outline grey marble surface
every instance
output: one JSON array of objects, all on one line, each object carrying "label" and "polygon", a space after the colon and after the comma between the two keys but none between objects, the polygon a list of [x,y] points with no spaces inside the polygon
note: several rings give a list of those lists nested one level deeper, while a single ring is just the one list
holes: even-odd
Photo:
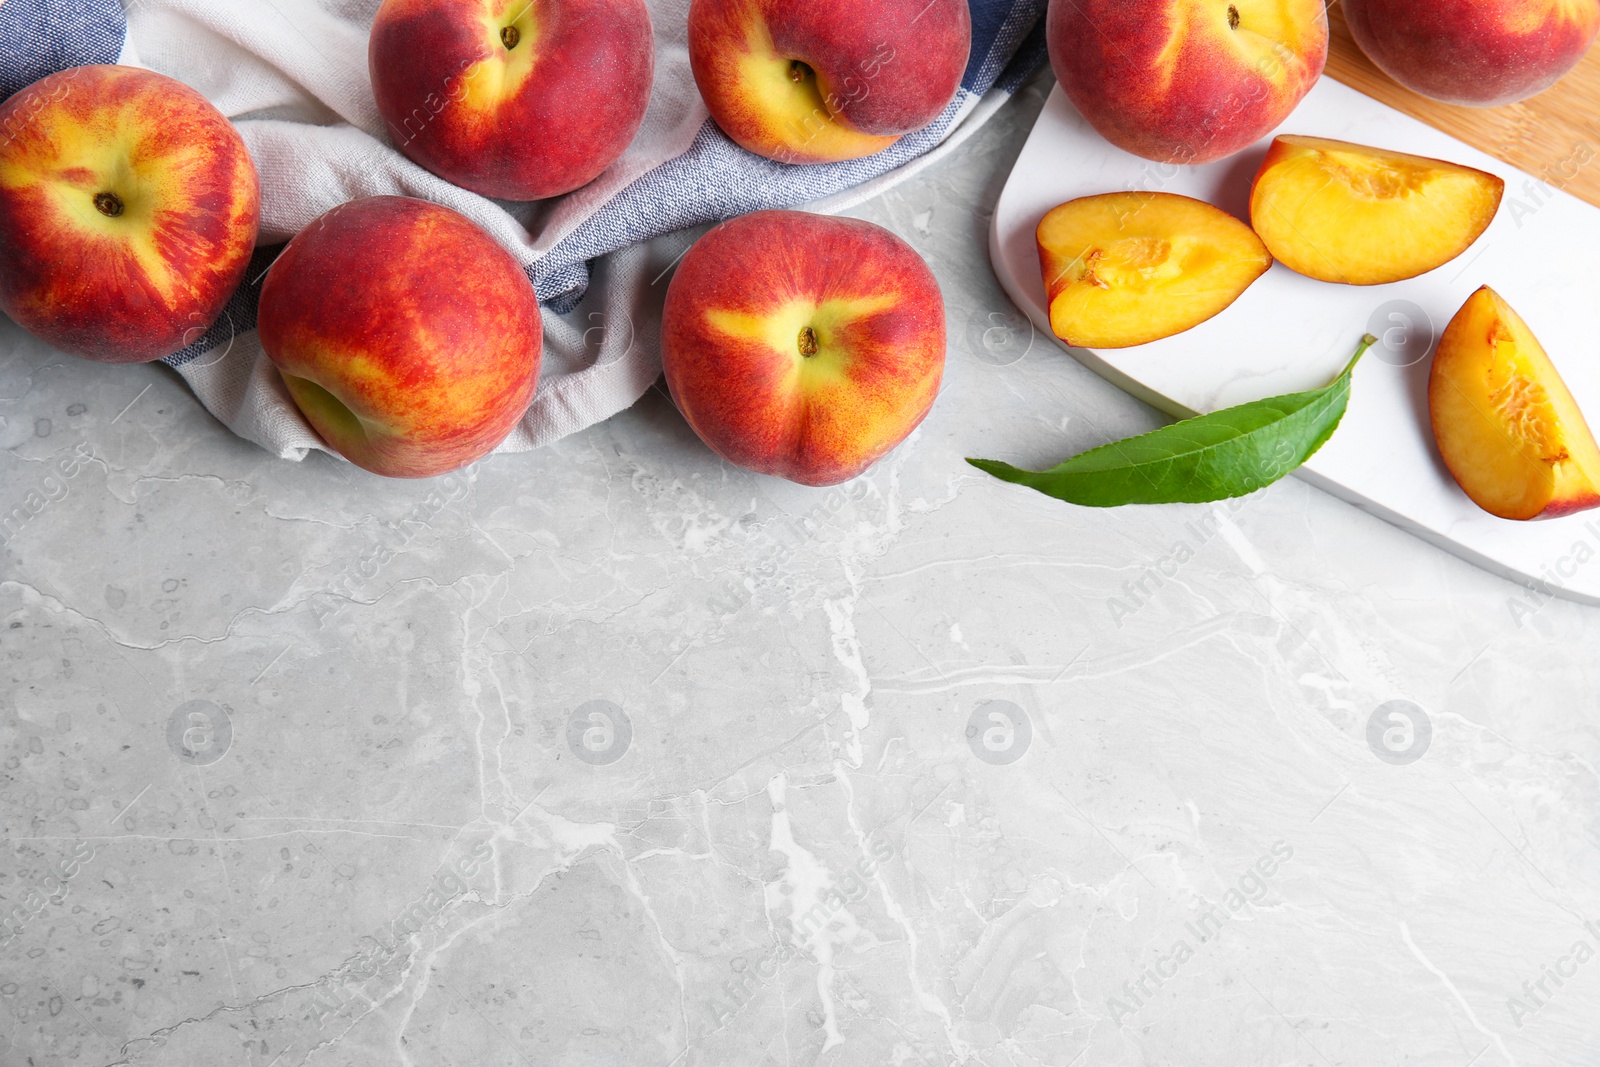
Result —
[{"label": "grey marble surface", "polygon": [[11,1065],[1033,1065],[1578,1065],[1600,1061],[1599,611],[1525,594],[1293,479],[1231,506],[1082,511],[988,480],[961,462],[967,454],[1043,463],[1158,421],[1030,330],[1001,294],[986,262],[987,213],[1050,84],[1043,76],[953,159],[857,212],[904,235],[930,259],[946,292],[952,343],[944,395],[916,437],[856,484],[816,491],[743,474],[710,456],[658,392],[614,420],[531,455],[496,457],[431,485],[385,482],[323,456],[282,463],[229,436],[162,367],[102,368],[60,356],[0,325],[0,586],[1,902],[13,933],[0,944],[0,1064]]}]

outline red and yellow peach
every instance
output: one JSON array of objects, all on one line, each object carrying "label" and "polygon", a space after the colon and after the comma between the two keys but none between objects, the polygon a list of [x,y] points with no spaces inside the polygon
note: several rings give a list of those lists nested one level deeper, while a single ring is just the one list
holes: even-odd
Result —
[{"label": "red and yellow peach", "polygon": [[0,103],[0,309],[29,331],[62,351],[102,362],[145,362],[168,356],[199,340],[218,317],[242,278],[256,243],[259,221],[259,183],[251,158],[235,129],[202,95],[181,83],[152,71],[118,66],[86,66],[51,75]]},{"label": "red and yellow peach", "polygon": [[298,408],[326,443],[357,465],[381,475],[415,478],[435,476],[463,467],[496,448],[525,413],[536,386],[542,348],[542,320],[533,289],[517,261],[471,221],[447,208],[407,197],[383,196],[349,202],[331,210],[294,238],[271,267],[261,293],[259,337]]},{"label": "red and yellow peach", "polygon": [[833,0],[799,3],[784,0],[691,0],[688,25],[691,68],[710,113],[731,139],[754,153],[789,164],[843,161],[880,152],[904,135],[930,124],[950,104],[961,82],[971,47],[971,23],[967,0]]},{"label": "red and yellow peach", "polygon": [[1470,106],[1498,106],[1519,101],[1549,88],[1580,61],[1600,30],[1600,0],[1344,0],[1343,8],[1353,39],[1374,64],[1407,88],[1437,100]]},{"label": "red and yellow peach", "polygon": [[414,162],[454,184],[487,197],[524,201],[563,195],[592,181],[622,154],[637,133],[650,101],[654,56],[652,26],[644,0],[385,0],[377,13],[369,43],[369,67],[378,108],[398,149]]},{"label": "red and yellow peach", "polygon": [[671,394],[694,431],[717,453],[740,467],[814,486],[832,485],[856,477],[900,443],[926,416],[938,393],[947,348],[943,299],[933,273],[911,247],[888,231],[864,221],[787,211],[763,211],[724,222],[702,237],[679,264],[666,298],[662,329],[662,362]]},{"label": "red and yellow peach", "polygon": [[1051,0],[1047,20],[1047,39],[1052,65],[1061,86],[1085,119],[1112,143],[1133,154],[1161,162],[1199,164],[1227,157],[1254,143],[1280,124],[1318,80],[1326,63],[1330,35],[1323,0]]}]

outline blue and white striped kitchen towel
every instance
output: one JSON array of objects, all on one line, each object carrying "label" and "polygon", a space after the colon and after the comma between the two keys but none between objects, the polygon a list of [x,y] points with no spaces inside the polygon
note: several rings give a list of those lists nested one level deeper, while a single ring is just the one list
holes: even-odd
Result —
[{"label": "blue and white striped kitchen towel", "polygon": [[592,425],[633,404],[659,377],[657,335],[665,267],[686,243],[678,231],[762,208],[796,206],[832,213],[853,206],[943,156],[986,120],[1044,60],[1042,25],[1046,0],[970,0],[975,44],[959,96],[934,124],[871,158],[839,164],[788,167],[753,156],[731,143],[709,119],[690,72],[685,38],[688,0],[649,0],[657,44],[656,82],[644,126],[627,153],[593,184],[558,200],[532,205],[491,201],[463,191],[417,167],[392,148],[376,110],[367,75],[367,32],[381,0],[127,0],[125,17],[119,0],[0,0],[0,97],[54,70],[84,63],[119,61],[156,69],[200,90],[234,121],[257,162],[263,185],[262,247],[243,287],[215,328],[195,346],[168,359],[212,413],[240,435],[287,459],[323,446],[289,400],[253,332],[261,276],[284,241],[336,204],[365,195],[408,194],[448,205],[473,218],[522,262],[545,307],[546,352],[542,382],[530,410],[500,451],[524,451]]}]

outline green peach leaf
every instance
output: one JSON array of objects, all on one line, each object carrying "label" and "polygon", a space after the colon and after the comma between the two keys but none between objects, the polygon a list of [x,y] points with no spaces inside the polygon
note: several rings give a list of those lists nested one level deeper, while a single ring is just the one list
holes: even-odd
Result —
[{"label": "green peach leaf", "polygon": [[1086,507],[1115,507],[1131,504],[1202,503],[1248,495],[1285,477],[1316,453],[1337,429],[1347,408],[1354,368],[1377,339],[1368,334],[1338,379],[1320,389],[1268,398],[1206,414],[1087,451],[1045,471],[1029,471],[993,460],[967,459],[970,464],[1004,481],[1026,486],[1057,499]]}]

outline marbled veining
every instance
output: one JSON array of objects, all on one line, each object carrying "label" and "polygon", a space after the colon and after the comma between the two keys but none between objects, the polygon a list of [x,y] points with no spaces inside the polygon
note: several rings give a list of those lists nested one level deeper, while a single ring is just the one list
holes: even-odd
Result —
[{"label": "marbled veining", "polygon": [[[608,423],[529,455],[496,457],[437,484],[389,483],[323,457],[282,463],[227,435],[163,368],[102,368],[62,357],[0,325],[0,503],[13,518],[0,554],[0,815],[7,841],[0,900],[17,934],[0,946],[0,1063],[23,1065],[895,1065],[1586,1064],[1600,1059],[1600,961],[1570,954],[1600,914],[1598,611],[1557,601],[1514,613],[1522,592],[1292,479],[1235,506],[1083,511],[987,479],[961,462],[967,454],[1043,463],[1157,420],[1037,337],[1001,295],[986,263],[986,215],[1049,85],[1045,75],[953,159],[863,209],[927,255],[947,292],[953,350],[936,410],[907,445],[857,484],[819,491],[744,475],[711,457],[659,393]],[[1381,760],[1367,741],[1373,711],[1398,698],[1425,709],[1432,745],[1411,763]],[[1029,729],[1009,733],[992,703],[1020,708]]]}]

